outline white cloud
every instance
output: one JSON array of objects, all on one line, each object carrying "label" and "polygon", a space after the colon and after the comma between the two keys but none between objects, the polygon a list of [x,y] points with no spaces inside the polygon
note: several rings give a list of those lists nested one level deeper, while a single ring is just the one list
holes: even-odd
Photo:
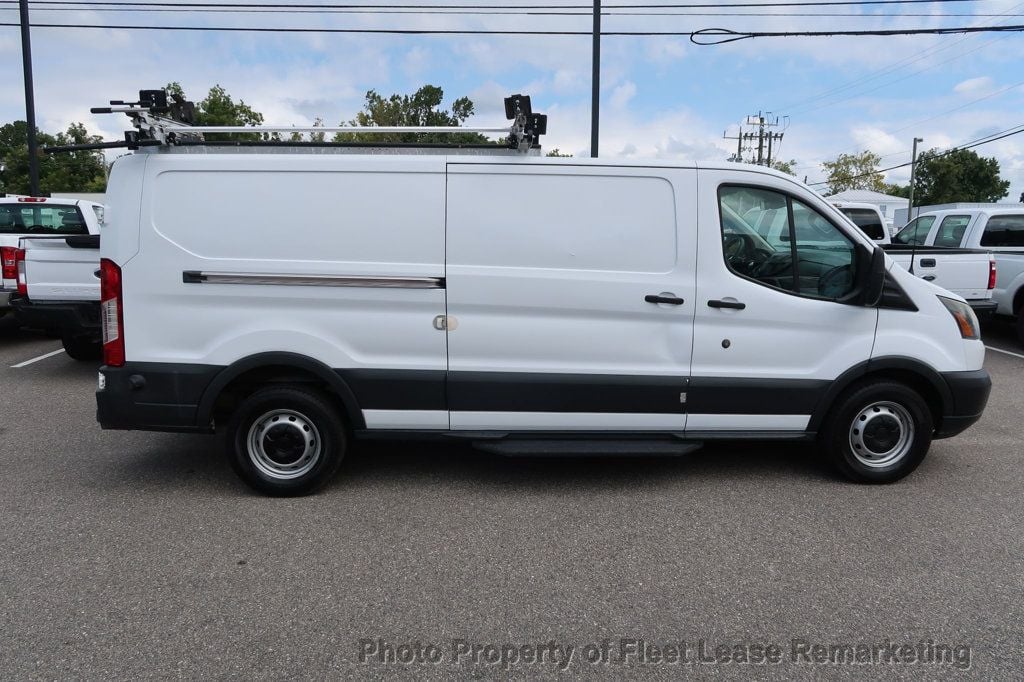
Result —
[{"label": "white cloud", "polygon": [[988,76],[983,76],[965,80],[960,82],[953,87],[953,92],[964,95],[979,95],[992,91],[993,79]]},{"label": "white cloud", "polygon": [[637,88],[635,84],[631,81],[627,81],[616,87],[615,87],[610,98],[610,103],[612,107],[619,109],[624,108],[636,94]]}]

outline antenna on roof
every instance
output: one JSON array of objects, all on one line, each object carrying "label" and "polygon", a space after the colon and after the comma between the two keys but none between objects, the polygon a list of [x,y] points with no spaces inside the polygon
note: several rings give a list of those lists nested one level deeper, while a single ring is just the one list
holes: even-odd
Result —
[{"label": "antenna on roof", "polygon": [[440,146],[502,149],[497,145],[470,145],[454,143],[444,145],[408,143],[375,143],[297,142],[274,139],[247,141],[206,141],[204,135],[216,133],[227,134],[359,133],[368,134],[454,134],[475,133],[505,136],[505,148],[522,153],[540,149],[539,139],[547,132],[547,115],[533,113],[530,96],[517,94],[504,99],[505,117],[512,123],[505,126],[484,127],[432,126],[341,126],[333,127],[309,126],[195,126],[195,105],[179,95],[169,95],[165,90],[140,90],[138,101],[111,100],[110,106],[90,108],[92,114],[125,113],[131,120],[134,130],[125,131],[125,141],[47,147],[49,153],[116,148],[138,149],[142,147],[216,146],[371,147],[435,147]]}]

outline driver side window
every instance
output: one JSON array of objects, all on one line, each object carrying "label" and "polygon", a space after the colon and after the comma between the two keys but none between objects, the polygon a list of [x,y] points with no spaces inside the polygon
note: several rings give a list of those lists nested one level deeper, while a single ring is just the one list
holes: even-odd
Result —
[{"label": "driver side window", "polygon": [[802,202],[782,193],[757,188],[724,186],[719,189],[719,198],[724,256],[729,269],[740,276],[777,289],[813,298],[837,299],[851,292],[855,285],[855,248],[853,242],[829,220]]}]

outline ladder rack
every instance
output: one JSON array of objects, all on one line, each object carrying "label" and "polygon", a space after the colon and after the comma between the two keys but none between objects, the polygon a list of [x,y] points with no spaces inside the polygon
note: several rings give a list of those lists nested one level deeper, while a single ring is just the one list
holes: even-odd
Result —
[{"label": "ladder rack", "polygon": [[[149,147],[165,148],[206,146],[224,148],[246,147],[311,148],[322,150],[337,148],[379,150],[388,149],[392,154],[397,149],[448,149],[480,154],[489,149],[496,153],[506,152],[540,154],[539,138],[547,132],[547,115],[533,113],[529,96],[517,94],[504,99],[506,117],[511,123],[504,126],[469,127],[445,126],[258,126],[195,126],[195,105],[163,90],[141,90],[138,102],[111,101],[110,106],[91,108],[91,114],[124,113],[131,119],[134,130],[126,131],[124,141],[48,147],[50,153],[123,147],[134,150]],[[473,133],[504,136],[504,144],[454,143],[325,142],[280,139],[298,133],[383,134],[458,134]],[[265,138],[254,140],[206,140],[205,136],[211,134],[256,134]]]}]

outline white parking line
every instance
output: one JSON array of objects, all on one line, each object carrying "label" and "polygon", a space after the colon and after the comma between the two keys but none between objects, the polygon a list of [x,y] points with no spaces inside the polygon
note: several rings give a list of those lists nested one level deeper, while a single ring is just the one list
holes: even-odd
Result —
[{"label": "white parking line", "polygon": [[986,345],[987,350],[991,350],[1019,358],[1024,359],[1024,354],[1020,354],[1006,350]]},{"label": "white parking line", "polygon": [[56,350],[39,356],[22,362],[11,366],[13,368],[21,368],[34,363],[54,356],[64,352],[63,348]]}]

